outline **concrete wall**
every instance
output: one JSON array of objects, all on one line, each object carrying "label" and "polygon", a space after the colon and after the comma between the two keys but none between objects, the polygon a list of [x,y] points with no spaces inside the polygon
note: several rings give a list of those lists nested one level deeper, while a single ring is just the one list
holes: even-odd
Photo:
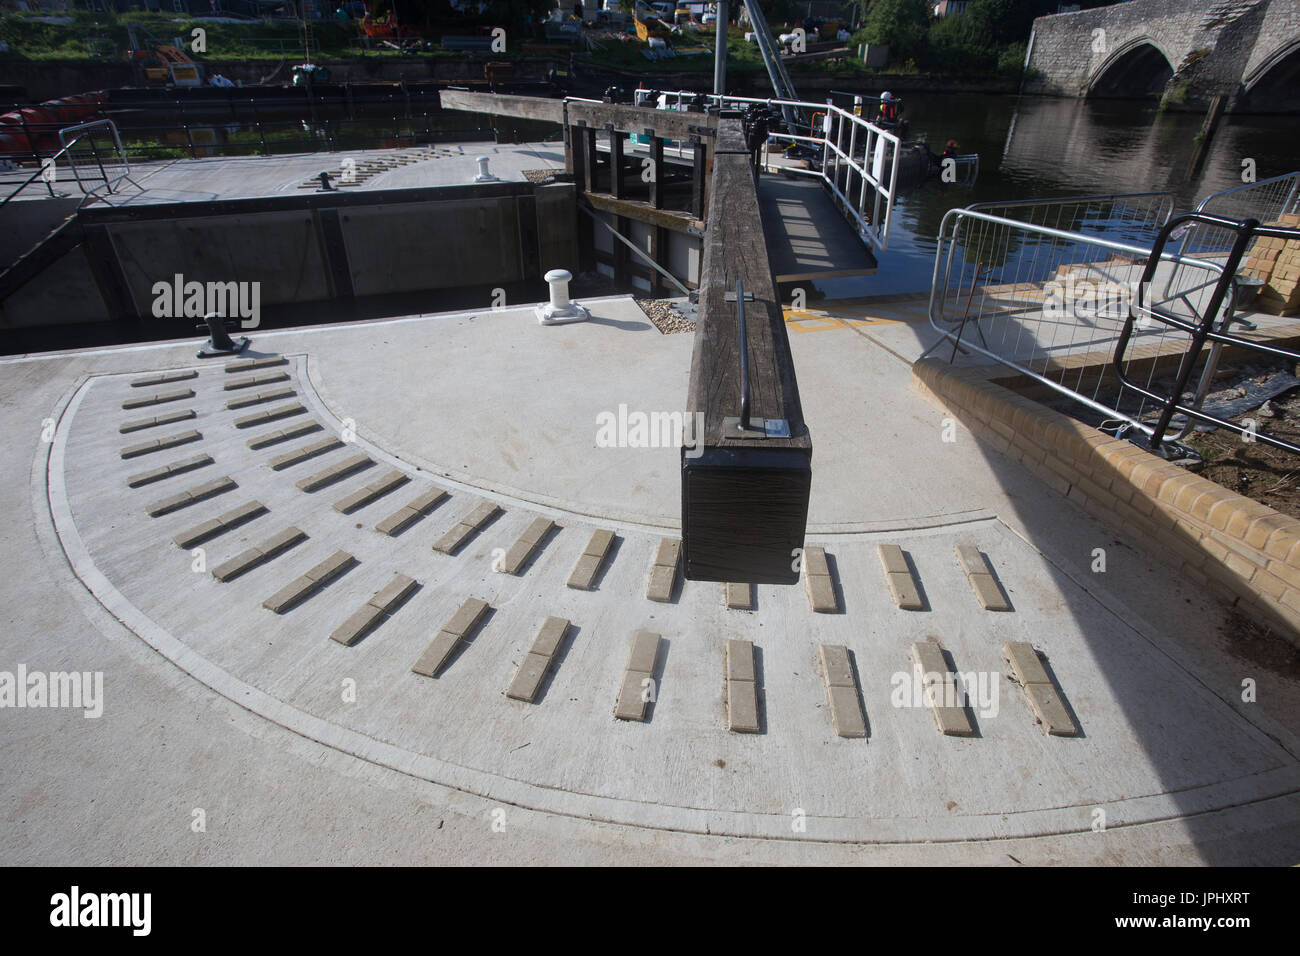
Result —
[{"label": "concrete wall", "polygon": [[576,189],[570,184],[499,183],[482,186],[461,186],[346,194],[337,200],[315,195],[210,203],[83,210],[73,227],[101,236],[92,264],[83,241],[0,301],[0,329],[71,324],[152,315],[153,285],[181,274],[184,282],[259,282],[262,306],[317,302],[352,293],[357,297],[536,280],[552,267],[577,268]]}]

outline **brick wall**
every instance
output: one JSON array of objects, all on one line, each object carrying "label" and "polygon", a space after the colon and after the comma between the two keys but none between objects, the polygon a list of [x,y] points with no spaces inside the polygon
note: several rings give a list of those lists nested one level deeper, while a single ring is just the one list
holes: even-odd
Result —
[{"label": "brick wall", "polygon": [[990,381],[990,369],[955,368],[935,359],[924,359],[913,366],[912,387],[958,419],[987,444],[1022,464],[1055,490],[1131,538],[1148,551],[1252,617],[1266,623],[1300,647],[1300,522],[1166,461],[1129,442],[1111,436]]}]

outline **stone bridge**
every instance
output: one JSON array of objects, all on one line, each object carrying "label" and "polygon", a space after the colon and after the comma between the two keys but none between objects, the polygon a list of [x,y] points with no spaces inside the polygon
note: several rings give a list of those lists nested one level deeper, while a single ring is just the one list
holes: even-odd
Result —
[{"label": "stone bridge", "polygon": [[1101,8],[1036,18],[1031,39],[1025,92],[1092,97],[1159,98],[1169,108],[1204,109],[1215,95],[1223,95],[1228,112],[1300,112],[1300,0],[1133,0]]}]

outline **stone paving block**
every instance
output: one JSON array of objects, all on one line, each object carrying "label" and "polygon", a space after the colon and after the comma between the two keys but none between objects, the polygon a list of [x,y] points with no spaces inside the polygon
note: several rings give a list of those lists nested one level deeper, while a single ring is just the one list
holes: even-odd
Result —
[{"label": "stone paving block", "polygon": [[213,576],[223,582],[227,582],[274,558],[308,537],[303,532],[295,527],[290,527],[257,546],[249,548],[213,569]]},{"label": "stone paving block", "polygon": [[950,672],[940,645],[929,641],[913,644],[913,655],[916,667],[921,673],[923,686],[946,679]]},{"label": "stone paving block", "polygon": [[752,733],[759,732],[756,677],[753,643],[748,641],[729,639],[726,646],[726,685],[728,729],[733,732]]},{"label": "stone paving block", "polygon": [[134,380],[130,383],[131,387],[143,387],[154,386],[173,382],[194,379],[199,375],[197,370],[192,369],[188,370],[179,370],[156,373]]},{"label": "stone paving block", "polygon": [[615,709],[615,718],[623,720],[644,721],[648,702],[645,690],[652,679],[661,637],[656,633],[643,630],[635,634],[630,650],[628,663],[620,689]]},{"label": "stone paving block", "polygon": [[247,442],[249,448],[256,450],[322,430],[323,426],[319,422],[307,421],[256,436]]},{"label": "stone paving block", "polygon": [[886,577],[888,585],[897,607],[904,610],[923,610],[924,605],[914,577],[909,573],[888,573]]},{"label": "stone paving block", "polygon": [[433,488],[422,493],[408,503],[406,507],[425,516],[449,496],[448,492],[439,488]]},{"label": "stone paving block", "polygon": [[1003,645],[1003,656],[1010,662],[1017,679],[1022,686],[1039,723],[1047,734],[1059,736],[1076,736],[1079,731],[1035,649],[1028,642],[1008,642]]},{"label": "stone paving block", "polygon": [[604,529],[597,529],[593,534],[583,554],[603,560],[611,547],[615,537],[612,531]]},{"label": "stone paving block", "polygon": [[754,592],[752,584],[740,582],[727,582],[724,588],[725,602],[728,609],[741,610],[754,610]]},{"label": "stone paving block", "polygon": [[120,453],[121,459],[128,459],[175,447],[196,441],[202,440],[202,436],[196,429],[158,438],[126,447]]},{"label": "stone paving block", "polygon": [[265,506],[256,501],[251,501],[227,512],[214,519],[208,520],[175,536],[173,540],[179,546],[187,549],[199,545],[267,512]]},{"label": "stone paving block", "polygon": [[409,481],[409,476],[399,470],[391,470],[381,478],[348,495],[333,504],[333,509],[342,513],[349,514],[370,504]]},{"label": "stone paving block", "polygon": [[680,552],[680,539],[662,538],[658,544],[654,561],[649,574],[647,590],[647,598],[661,603],[670,601],[677,574],[677,569]]},{"label": "stone paving block", "polygon": [[246,428],[264,424],[300,414],[306,413],[306,408],[300,403],[290,403],[276,408],[259,411],[243,417],[236,419],[234,423],[237,428]]},{"label": "stone paving block", "polygon": [[916,669],[920,672],[924,689],[924,704],[932,713],[941,734],[953,736],[973,736],[974,730],[965,707],[958,705],[954,674],[948,668],[941,645],[933,642],[921,642],[913,645],[913,655]]},{"label": "stone paving block", "polygon": [[383,535],[395,535],[406,530],[414,522],[430,512],[448,497],[446,492],[440,488],[433,488],[411,499],[406,506],[401,507],[373,527]]},{"label": "stone paving block", "polygon": [[412,671],[423,676],[436,677],[461,641],[476,628],[489,608],[488,604],[480,599],[470,598],[465,601],[434,638],[412,668]]},{"label": "stone paving block", "polygon": [[375,530],[390,537],[399,533],[420,517],[420,513],[408,507],[402,507],[397,511],[383,519],[375,525]]},{"label": "stone paving block", "polygon": [[974,736],[974,730],[965,707],[934,706],[931,710],[939,730],[943,734],[947,736]]},{"label": "stone paving block", "polygon": [[1011,606],[1004,595],[991,566],[986,557],[978,548],[971,546],[956,546],[956,551],[958,558],[981,605],[985,610],[996,611],[1012,611]]},{"label": "stone paving block", "polygon": [[554,657],[561,647],[570,626],[570,621],[564,618],[551,616],[547,618],[535,637],[529,649],[530,653],[538,654],[548,658]]},{"label": "stone paving block", "polygon": [[202,454],[167,464],[151,470],[131,476],[127,480],[128,487],[138,487],[204,467],[213,463],[213,459],[208,454]]},{"label": "stone paving block", "polygon": [[820,645],[819,651],[833,728],[838,736],[845,738],[861,738],[866,736],[866,724],[859,697],[858,683],[852,667],[847,647],[840,645]]},{"label": "stone paving block", "polygon": [[151,517],[158,517],[211,498],[237,487],[236,483],[228,477],[222,477],[205,483],[154,503],[146,508],[147,512]]},{"label": "stone paving block", "polygon": [[386,614],[390,614],[398,608],[418,586],[418,581],[398,572],[386,586],[378,591],[367,603],[381,610]]},{"label": "stone paving block", "polygon": [[375,531],[392,536],[400,533],[421,517],[428,514],[442,501],[448,497],[448,493],[441,489],[432,489],[419,495],[406,505],[376,524]]},{"label": "stone paving block", "polygon": [[540,517],[533,520],[512,546],[507,551],[504,557],[503,566],[504,573],[517,574],[533,555],[542,541],[555,525],[550,519]]},{"label": "stone paving block", "polygon": [[835,613],[838,607],[833,580],[831,576],[824,548],[819,546],[806,546],[802,553],[805,584],[811,609],[817,613]]},{"label": "stone paving block", "polygon": [[827,686],[828,699],[833,729],[838,737],[850,739],[866,738],[867,734],[865,719],[860,702],[857,687]]},{"label": "stone paving block", "polygon": [[264,607],[278,614],[282,614],[306,600],[313,595],[354,563],[356,558],[341,549],[310,570],[287,585],[270,598],[263,602]]},{"label": "stone paving block", "polygon": [[436,677],[459,643],[461,638],[445,631],[440,631],[431,642],[412,667],[413,673],[432,678]]},{"label": "stone paving block", "polygon": [[1048,734],[1058,736],[1078,736],[1078,730],[1053,685],[1049,683],[1034,683],[1025,686],[1026,694],[1041,726]]},{"label": "stone paving block", "polygon": [[290,378],[288,372],[271,372],[255,375],[249,378],[234,380],[223,384],[223,390],[228,391],[240,390],[246,388],[286,381]]},{"label": "stone paving block", "polygon": [[217,520],[228,530],[243,524],[269,511],[260,501],[253,500],[219,515]]},{"label": "stone paving block", "polygon": [[326,453],[340,447],[344,444],[337,436],[330,435],[276,456],[271,459],[269,464],[272,469],[279,471]]},{"label": "stone paving block", "polygon": [[1050,679],[1035,649],[1027,642],[1008,642],[1003,645],[1003,654],[1011,665],[1018,681],[1023,685],[1034,683],[1051,684]]},{"label": "stone paving block", "polygon": [[529,652],[524,654],[516,674],[506,692],[507,697],[529,703],[533,702],[542,681],[551,664],[550,658]]},{"label": "stone paving block", "polygon": [[507,697],[531,703],[535,698],[541,683],[550,668],[568,630],[570,623],[567,619],[549,616],[542,626],[524,657],[507,692]]},{"label": "stone paving block", "polygon": [[753,682],[737,681],[727,681],[727,708],[728,730],[738,733],[758,733],[760,729],[758,718],[758,711],[756,686]]},{"label": "stone paving block", "polygon": [[230,411],[291,397],[297,394],[293,388],[285,387],[262,391],[249,395],[244,395],[230,399],[226,403],[226,408]]},{"label": "stone paving block", "polygon": [[354,556],[344,550],[338,550],[326,559],[307,571],[303,576],[315,581],[325,583],[337,576],[357,562]]},{"label": "stone paving block", "polygon": [[482,502],[472,510],[469,514],[434,543],[433,549],[449,555],[454,554],[493,517],[500,512],[499,508],[490,502]]},{"label": "stone paving block", "polygon": [[297,487],[304,492],[313,492],[327,486],[374,464],[373,460],[363,454],[357,454],[297,482]]},{"label": "stone paving block", "polygon": [[726,679],[733,680],[756,681],[756,675],[753,644],[747,641],[735,639],[729,639],[726,645]]},{"label": "stone paving block", "polygon": [[224,529],[220,521],[216,519],[210,519],[173,537],[173,542],[183,549],[190,549],[222,533]]},{"label": "stone paving block", "polygon": [[288,364],[288,359],[283,356],[271,356],[255,359],[244,359],[227,363],[224,370],[228,373],[236,373],[279,366]]},{"label": "stone paving block", "polygon": [[468,598],[440,629],[457,637],[464,637],[475,628],[490,607],[488,603],[476,598]]},{"label": "stone paving block", "polygon": [[882,543],[878,545],[878,555],[885,573],[888,574],[895,573],[910,574],[910,569],[904,553],[901,547],[895,544]]},{"label": "stone paving block", "polygon": [[338,627],[330,635],[331,639],[345,646],[351,646],[375,628],[386,616],[382,610],[367,603],[353,613]]},{"label": "stone paving block", "polygon": [[192,398],[196,395],[192,389],[186,388],[155,392],[129,399],[123,402],[121,407],[125,410],[145,407]]},{"label": "stone paving block", "polygon": [[123,424],[119,427],[119,433],[124,434],[196,418],[196,412],[192,409],[185,409],[158,416],[130,421]]},{"label": "stone paving block", "polygon": [[840,645],[828,645],[824,644],[819,646],[819,652],[825,681],[828,686],[838,686],[853,687],[857,686],[847,647]]}]

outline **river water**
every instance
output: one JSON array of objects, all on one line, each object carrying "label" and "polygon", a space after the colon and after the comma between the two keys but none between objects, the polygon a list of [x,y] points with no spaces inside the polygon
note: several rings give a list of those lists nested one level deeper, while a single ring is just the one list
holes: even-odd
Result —
[{"label": "river water", "polygon": [[950,138],[958,141],[961,153],[980,154],[979,178],[971,188],[950,186],[943,192],[934,180],[903,196],[896,206],[887,250],[878,254],[879,270],[875,276],[825,281],[819,289],[829,298],[929,290],[937,235],[944,212],[973,202],[1099,194],[1168,191],[1175,193],[1175,212],[1190,211],[1204,195],[1243,184],[1243,160],[1253,160],[1257,180],[1300,169],[1300,120],[1294,116],[1248,116],[1224,118],[1198,171],[1189,178],[1189,163],[1202,116],[1189,113],[1161,113],[1148,101],[1086,100],[965,94],[910,94],[905,98],[910,139],[926,139],[936,154]]}]

